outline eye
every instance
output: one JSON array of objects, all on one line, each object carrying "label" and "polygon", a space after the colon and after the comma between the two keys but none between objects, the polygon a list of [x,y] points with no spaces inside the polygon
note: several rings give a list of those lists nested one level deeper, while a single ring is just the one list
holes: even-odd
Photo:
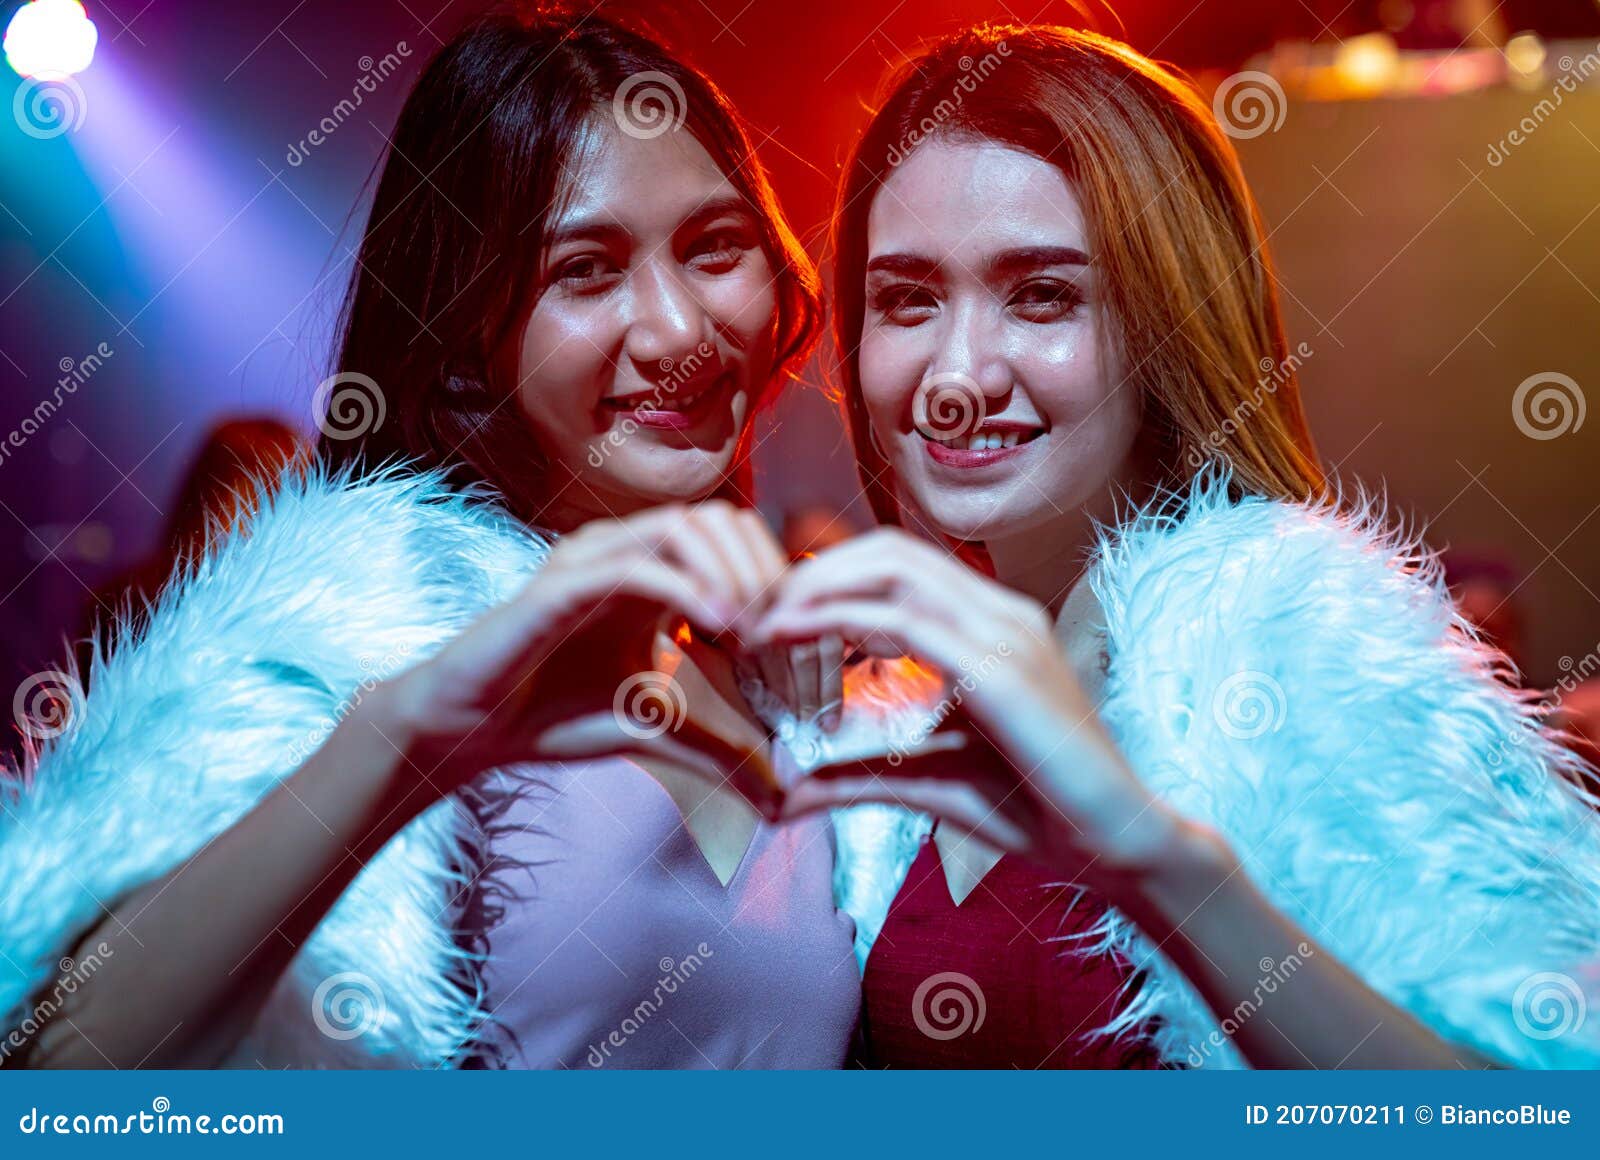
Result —
[{"label": "eye", "polygon": [[621,277],[621,271],[606,255],[595,253],[573,257],[557,265],[551,283],[573,293],[593,293],[607,288]]},{"label": "eye", "polygon": [[932,291],[924,284],[905,282],[888,284],[877,289],[871,295],[871,309],[893,325],[913,326],[933,316],[938,310],[938,300]]},{"label": "eye", "polygon": [[714,274],[727,273],[738,267],[754,241],[745,231],[721,230],[704,235],[693,244],[687,257],[687,264],[692,268],[703,273]]},{"label": "eye", "polygon": [[1073,283],[1052,279],[1033,279],[1019,286],[1007,303],[1008,309],[1026,321],[1044,323],[1058,321],[1071,316],[1082,305],[1084,298],[1082,291]]}]

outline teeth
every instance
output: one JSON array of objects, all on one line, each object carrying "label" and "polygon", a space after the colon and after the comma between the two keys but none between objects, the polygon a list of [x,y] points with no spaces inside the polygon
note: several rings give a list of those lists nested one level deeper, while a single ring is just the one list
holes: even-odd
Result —
[{"label": "teeth", "polygon": [[998,432],[986,432],[935,440],[945,447],[955,450],[981,451],[1015,447],[1034,436],[1037,432],[1024,432],[1013,430],[1003,434]]},{"label": "teeth", "polygon": [[691,395],[680,397],[663,394],[658,398],[654,396],[640,396],[635,404],[624,401],[626,409],[658,411],[679,411],[691,408],[695,405],[708,393],[705,389]]}]

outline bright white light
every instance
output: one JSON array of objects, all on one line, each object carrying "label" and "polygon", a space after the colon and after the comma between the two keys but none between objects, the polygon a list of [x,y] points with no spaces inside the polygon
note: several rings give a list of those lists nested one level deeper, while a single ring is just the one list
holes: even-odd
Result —
[{"label": "bright white light", "polygon": [[20,76],[45,78],[65,76],[81,72],[92,60],[97,40],[97,29],[78,0],[33,0],[17,11],[6,31],[3,47],[7,62]]}]

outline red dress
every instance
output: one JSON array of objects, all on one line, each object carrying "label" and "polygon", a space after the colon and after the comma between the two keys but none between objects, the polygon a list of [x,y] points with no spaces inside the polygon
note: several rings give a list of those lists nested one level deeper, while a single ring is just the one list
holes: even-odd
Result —
[{"label": "red dress", "polygon": [[1157,1068],[1162,1064],[1146,1043],[1087,1035],[1114,1018],[1128,973],[1108,955],[1076,953],[1058,937],[1087,930],[1102,914],[1106,904],[1087,892],[1069,907],[1082,888],[1065,886],[1018,856],[1003,856],[958,908],[949,892],[936,844],[925,839],[869,956],[863,980],[863,1017],[853,1063],[874,1068]]}]

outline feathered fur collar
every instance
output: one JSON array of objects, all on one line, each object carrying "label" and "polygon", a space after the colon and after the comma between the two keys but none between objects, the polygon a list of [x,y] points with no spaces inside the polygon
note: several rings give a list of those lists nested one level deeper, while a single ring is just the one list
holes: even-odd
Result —
[{"label": "feathered fur collar", "polygon": [[[1106,615],[1111,667],[1104,716],[1138,772],[1159,793],[1228,836],[1258,886],[1369,983],[1444,1035],[1516,1065],[1600,1062],[1596,1020],[1583,1021],[1583,965],[1600,957],[1600,838],[1588,808],[1559,775],[1574,762],[1539,729],[1527,704],[1494,679],[1494,659],[1455,620],[1435,567],[1358,505],[1356,515],[1261,500],[1230,501],[1224,479],[1207,476],[1177,502],[1107,532],[1090,575]],[[438,476],[386,472],[363,480],[321,471],[287,480],[263,511],[170,585],[142,628],[96,659],[70,725],[0,786],[0,1006],[7,1028],[25,1022],[77,935],[127,892],[177,866],[298,766],[362,691],[430,653],[481,611],[510,595],[542,561],[545,544],[492,505],[452,492]],[[448,800],[419,818],[370,863],[300,952],[232,1063],[242,1066],[453,1066],[470,1046],[481,1015],[469,959],[450,927],[450,903],[482,841],[466,810]],[[1118,953],[1149,976],[1122,1019],[1103,1033],[1150,1036],[1170,1060],[1215,1066],[1239,1063],[1216,1020],[1163,958],[1114,913],[1082,953]],[[869,806],[839,813],[838,902],[856,917],[863,962],[928,823],[906,811]],[[832,736],[778,713],[771,718],[804,765],[886,748],[921,728],[926,691],[866,677],[853,680],[843,728]]]},{"label": "feathered fur collar", "polygon": [[[1455,613],[1435,560],[1402,533],[1387,529],[1378,506],[1366,500],[1318,507],[1229,497],[1226,476],[1206,473],[1187,492],[1104,533],[1089,576],[1105,614],[1110,673],[1101,713],[1138,774],[1162,797],[1227,837],[1257,887],[1368,984],[1446,1038],[1518,1067],[1600,1065],[1600,974],[1600,828],[1592,803],[1572,783],[1581,763],[1542,729],[1530,700],[1496,678],[1506,665]],[[1145,975],[1121,1018],[1096,1034],[1148,1036],[1166,1060],[1193,1066],[1241,1066],[1226,1035],[1301,964],[1264,964],[1252,998],[1219,1020],[1163,956],[1114,910],[1075,951],[1116,954]],[[903,811],[874,806],[841,819],[840,894],[862,925],[862,961],[928,825]],[[872,749],[864,731],[832,739],[789,723],[810,764]],[[922,715],[879,691],[878,728],[901,734]]]}]

